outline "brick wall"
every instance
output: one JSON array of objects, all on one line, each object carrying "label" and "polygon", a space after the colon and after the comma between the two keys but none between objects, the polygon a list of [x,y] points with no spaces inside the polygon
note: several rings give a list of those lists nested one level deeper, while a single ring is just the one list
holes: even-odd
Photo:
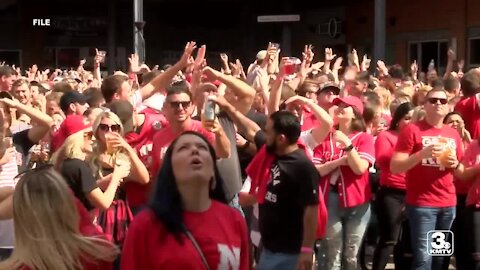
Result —
[{"label": "brick wall", "polygon": [[[457,42],[457,54],[459,59],[465,59],[467,56],[467,31],[468,27],[480,27],[480,16],[478,16],[480,9],[480,1],[476,0],[387,0],[386,19],[387,42],[394,43],[395,62],[407,66],[408,45],[407,47],[408,37],[404,34],[426,33],[436,31],[443,31],[447,33],[447,37],[450,41],[455,37]],[[362,0],[349,5],[346,10],[347,17],[346,24],[347,43],[353,46],[362,46],[365,40],[373,40],[374,10],[374,0]]]}]

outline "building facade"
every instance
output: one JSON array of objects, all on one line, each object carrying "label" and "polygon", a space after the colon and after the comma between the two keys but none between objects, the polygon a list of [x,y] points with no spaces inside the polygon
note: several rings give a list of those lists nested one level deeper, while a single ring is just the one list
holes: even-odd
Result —
[{"label": "building facade", "polygon": [[[246,67],[258,50],[265,48],[269,41],[281,43],[283,51],[299,57],[305,43],[314,44],[317,59],[322,59],[324,47],[332,47],[338,55],[344,56],[355,47],[360,54],[372,55],[374,40],[374,0],[344,0],[332,1],[320,0],[313,2],[304,0],[290,1],[215,0],[203,1],[144,0],[144,12],[147,65],[171,63],[180,57],[185,42],[191,40],[207,45],[209,64],[218,66],[218,54],[225,51],[233,58],[240,58]],[[80,59],[87,58],[87,69],[91,64],[96,48],[107,51],[107,66],[125,69],[128,65],[127,58],[133,50],[133,0],[77,1],[47,0],[43,1],[23,0],[2,0],[0,4],[0,59],[26,68],[34,64],[50,67],[68,68],[77,65]],[[455,49],[459,59],[465,59],[466,66],[480,66],[480,17],[476,16],[480,9],[480,0],[385,0],[386,4],[386,52],[385,59],[388,64],[398,63],[406,67],[415,59],[424,71],[432,59],[441,70],[446,64],[448,47]],[[300,22],[281,22],[259,23],[256,18],[260,15],[273,15],[278,14],[300,14]],[[50,26],[33,25],[33,19],[50,19]]]}]

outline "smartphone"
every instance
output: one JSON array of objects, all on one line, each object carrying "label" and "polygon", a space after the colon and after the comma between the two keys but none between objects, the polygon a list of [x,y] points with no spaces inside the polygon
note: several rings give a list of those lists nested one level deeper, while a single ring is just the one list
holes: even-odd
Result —
[{"label": "smartphone", "polygon": [[103,63],[105,62],[105,60],[107,52],[102,50],[98,51],[98,53],[101,58],[100,62]]},{"label": "smartphone", "polygon": [[208,95],[205,99],[203,116],[204,120],[208,121],[212,121],[215,120],[216,112],[216,107],[215,109],[216,104],[212,101],[208,99]]},{"label": "smartphone", "polygon": [[280,44],[278,43],[271,43],[271,46],[276,49],[278,49],[276,50],[280,49]]}]

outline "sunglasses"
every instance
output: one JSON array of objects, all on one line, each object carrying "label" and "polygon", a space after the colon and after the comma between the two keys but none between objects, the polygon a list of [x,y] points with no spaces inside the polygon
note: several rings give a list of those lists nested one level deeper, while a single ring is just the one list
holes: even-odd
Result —
[{"label": "sunglasses", "polygon": [[117,124],[113,125],[103,124],[99,124],[98,128],[102,131],[107,132],[109,131],[119,133],[121,130],[121,126]]},{"label": "sunglasses", "polygon": [[448,103],[448,100],[444,98],[429,98],[427,99],[430,104],[438,104],[439,101],[440,103],[440,104],[444,105]]},{"label": "sunglasses", "polygon": [[91,131],[87,132],[84,133],[84,138],[90,140],[93,138],[93,132]]},{"label": "sunglasses", "polygon": [[177,101],[172,101],[168,103],[171,104],[169,105],[176,109],[180,107],[180,104],[184,110],[185,109],[189,107],[190,107],[191,103],[190,101],[181,101],[183,102]]}]

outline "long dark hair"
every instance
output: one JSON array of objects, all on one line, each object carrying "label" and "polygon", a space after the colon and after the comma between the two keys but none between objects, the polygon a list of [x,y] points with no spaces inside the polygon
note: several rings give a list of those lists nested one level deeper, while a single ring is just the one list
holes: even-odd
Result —
[{"label": "long dark hair", "polygon": [[183,224],[183,216],[182,218],[183,208],[181,198],[173,171],[172,160],[173,149],[180,138],[186,135],[194,135],[200,138],[207,143],[214,165],[214,178],[210,181],[215,181],[214,186],[210,191],[210,198],[217,201],[227,204],[227,200],[223,188],[223,180],[219,172],[216,162],[216,156],[214,148],[211,145],[201,134],[191,131],[186,131],[173,141],[167,150],[164,157],[162,166],[158,175],[149,206],[161,223],[166,227],[167,231],[174,234],[177,240],[181,242],[181,239],[179,234],[185,232]]},{"label": "long dark hair", "polygon": [[453,111],[454,112],[450,112],[446,115],[445,116],[443,120],[443,124],[446,124],[450,116],[454,115],[458,115],[459,116],[463,119],[460,113]]},{"label": "long dark hair", "polygon": [[405,102],[401,104],[400,104],[395,111],[390,124],[389,130],[394,131],[398,129],[398,125],[401,120],[412,110],[414,109],[414,105],[410,102]]}]

